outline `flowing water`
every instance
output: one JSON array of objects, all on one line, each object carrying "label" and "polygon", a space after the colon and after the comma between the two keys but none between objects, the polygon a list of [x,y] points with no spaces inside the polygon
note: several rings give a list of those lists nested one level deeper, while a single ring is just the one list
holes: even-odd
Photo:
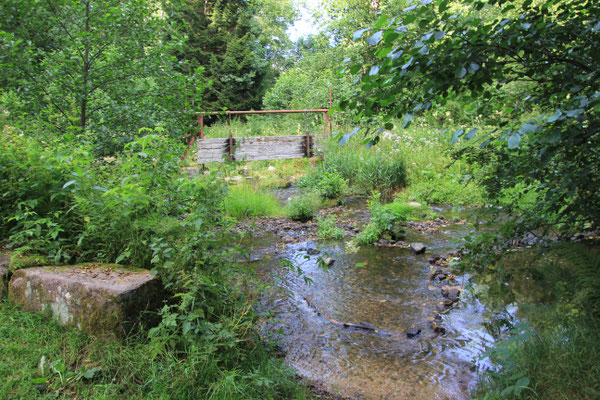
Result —
[{"label": "flowing water", "polygon": [[[429,255],[456,249],[455,240],[466,234],[470,225],[454,225],[426,235],[410,232],[407,240],[425,243],[428,249],[426,255],[413,255],[408,248],[363,246],[356,251],[344,241],[304,242],[279,246],[279,252],[273,251],[279,238],[268,234],[252,239],[251,251],[253,258],[262,260],[256,267],[260,275],[274,279],[276,284],[262,304],[274,314],[264,330],[275,334],[286,355],[286,362],[297,370],[300,375],[322,384],[332,392],[358,399],[464,399],[475,382],[476,368],[474,362],[492,339],[483,328],[486,309],[466,293],[462,294],[459,302],[449,309],[440,308],[440,285],[431,283],[428,278],[431,268],[427,261]],[[356,324],[364,322],[378,328],[377,332],[344,327],[333,323],[329,319]],[[436,314],[441,314],[446,334],[436,334],[431,328],[431,322]],[[334,258],[336,262],[325,271],[319,266],[318,258],[326,256]],[[405,332],[413,327],[421,329],[420,335],[409,339]],[[280,259],[288,260],[303,272],[280,265]],[[307,255],[308,248],[320,249],[318,255]],[[465,278],[458,277],[458,284],[465,283]],[[356,218],[362,212],[355,209]]]}]

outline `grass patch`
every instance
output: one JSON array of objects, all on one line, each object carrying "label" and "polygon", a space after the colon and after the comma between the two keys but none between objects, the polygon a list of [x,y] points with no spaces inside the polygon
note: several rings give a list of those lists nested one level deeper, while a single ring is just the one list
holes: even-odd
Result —
[{"label": "grass patch", "polygon": [[59,325],[47,316],[22,312],[6,302],[0,302],[0,399],[66,398],[107,399],[182,399],[187,398],[210,399],[301,399],[308,398],[307,390],[295,381],[294,373],[280,361],[272,358],[268,349],[256,339],[248,338],[245,346],[237,348],[224,348],[219,345],[220,338],[206,339],[201,345],[165,352],[153,342],[140,337],[130,338],[125,342],[99,340],[76,329]]},{"label": "grass patch", "polygon": [[223,202],[225,213],[230,216],[240,219],[251,217],[266,216],[282,216],[282,209],[279,203],[273,194],[245,185],[238,186],[229,186],[227,190],[227,194]]},{"label": "grass patch", "polygon": [[385,153],[376,148],[367,149],[361,141],[355,139],[342,146],[338,146],[336,142],[331,142],[326,148],[323,161],[319,170],[313,173],[320,175],[325,172],[338,174],[344,179],[357,191],[363,194],[376,191],[386,194],[390,194],[394,191],[406,185],[406,171],[404,159],[401,155]]},{"label": "grass patch", "polygon": [[317,193],[308,193],[301,195],[292,197],[287,204],[285,209],[286,213],[292,220],[304,222],[311,220],[315,215],[318,209],[321,204],[321,200]]}]

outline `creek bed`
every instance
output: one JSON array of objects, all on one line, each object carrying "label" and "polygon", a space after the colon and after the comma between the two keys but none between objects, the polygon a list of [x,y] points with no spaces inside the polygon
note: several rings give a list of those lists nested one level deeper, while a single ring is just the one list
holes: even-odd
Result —
[{"label": "creek bed", "polygon": [[[360,246],[357,251],[345,241],[304,241],[282,244],[280,237],[272,233],[253,234],[247,246],[254,260],[262,260],[256,265],[257,273],[266,279],[273,279],[275,284],[262,303],[262,307],[271,311],[273,316],[263,329],[278,340],[287,362],[303,376],[321,384],[331,392],[352,398],[383,399],[465,399],[474,385],[477,371],[474,362],[493,338],[485,332],[486,309],[465,292],[453,307],[442,310],[439,305],[441,284],[434,285],[428,278],[431,270],[428,260],[429,255],[444,253],[456,247],[455,241],[466,234],[472,226],[463,224],[443,227],[437,232],[408,231],[407,240],[423,242],[428,248],[426,255],[413,255],[409,249],[400,247]],[[329,321],[342,321],[355,324],[366,323],[377,328],[377,332],[343,327]],[[435,333],[430,327],[436,313],[441,315],[445,334]],[[318,258],[332,257],[336,262],[325,271],[319,265]],[[407,338],[406,331],[416,327],[422,332],[414,338]],[[281,265],[282,258],[303,271],[299,276],[297,269]],[[347,213],[359,218],[360,209],[353,206]],[[464,279],[459,277],[457,284],[465,284]],[[461,211],[465,218],[467,211]]]}]

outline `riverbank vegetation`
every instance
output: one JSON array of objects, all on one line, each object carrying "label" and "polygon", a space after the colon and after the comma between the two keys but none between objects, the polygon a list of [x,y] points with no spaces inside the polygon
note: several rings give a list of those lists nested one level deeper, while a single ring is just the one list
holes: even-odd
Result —
[{"label": "riverbank vegetation", "polygon": [[[503,339],[487,352],[495,367],[484,373],[473,395],[479,398],[598,398],[600,281],[598,254],[600,155],[598,150],[600,103],[600,8],[595,1],[551,0],[543,2],[527,0],[322,1],[322,30],[292,43],[285,31],[299,12],[293,1],[284,0],[151,2],[147,0],[14,2],[0,3],[0,223],[0,249],[11,256],[11,270],[38,265],[60,265],[87,262],[118,263],[150,269],[163,281],[169,295],[154,327],[141,327],[122,342],[102,341],[38,315],[27,314],[0,298],[0,398],[24,398],[46,395],[61,398],[316,398],[274,354],[274,345],[258,335],[258,316],[253,305],[262,284],[234,261],[229,231],[239,220],[265,215],[303,221],[315,218],[320,237],[342,238],[334,216],[317,216],[318,207],[333,206],[354,195],[370,198],[371,219],[354,240],[365,246],[386,234],[402,237],[404,220],[423,216],[419,205],[438,204],[487,208],[499,216],[503,228],[493,234],[473,234],[464,239],[462,270],[473,274],[474,293],[491,307],[519,304],[518,324],[509,318],[490,330]],[[321,139],[314,158],[205,165],[192,179],[181,169],[194,164],[194,150],[182,161],[186,144],[198,129],[196,111],[281,108],[331,108],[331,134]],[[292,116],[206,117],[205,137],[302,135],[326,133],[322,114]],[[302,190],[283,207],[272,192],[293,185]]]}]

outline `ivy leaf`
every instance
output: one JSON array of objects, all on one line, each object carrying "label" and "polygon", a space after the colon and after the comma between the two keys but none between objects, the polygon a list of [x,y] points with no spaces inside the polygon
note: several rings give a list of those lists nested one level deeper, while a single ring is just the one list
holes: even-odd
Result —
[{"label": "ivy leaf", "polygon": [[353,33],[353,41],[357,41],[361,38],[364,33],[370,30],[370,28],[366,28],[358,30]]}]

